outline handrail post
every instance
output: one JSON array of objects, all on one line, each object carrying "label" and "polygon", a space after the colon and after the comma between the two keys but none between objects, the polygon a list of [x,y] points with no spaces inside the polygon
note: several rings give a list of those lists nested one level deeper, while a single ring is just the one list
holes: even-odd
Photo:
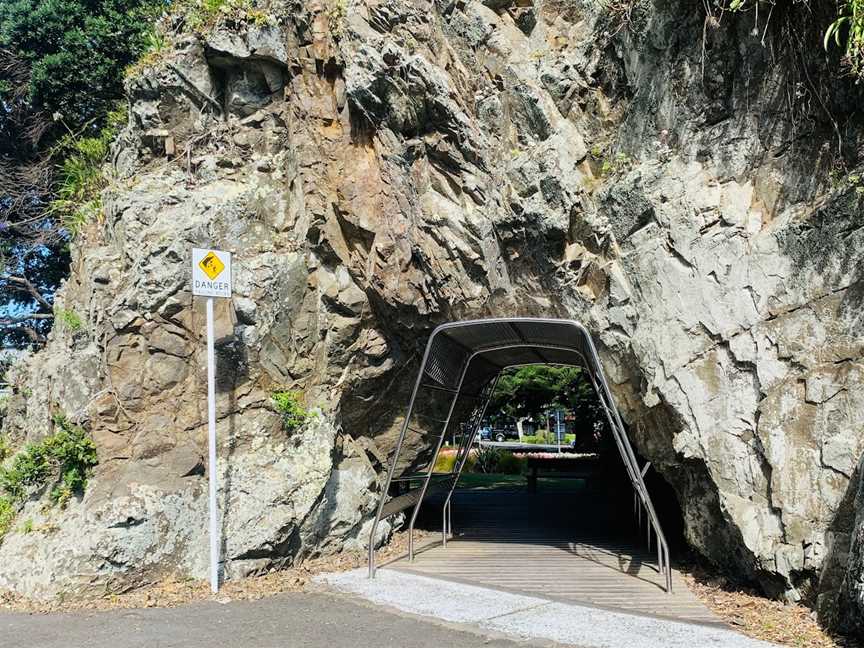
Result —
[{"label": "handrail post", "polygon": [[431,458],[429,468],[418,498],[413,510],[409,525],[409,551],[408,556],[410,562],[414,560],[413,532],[415,523],[429,485],[434,470],[435,464],[454,410],[459,397],[464,379],[473,356],[465,360],[455,392],[437,444],[434,452]]},{"label": "handrail post", "polygon": [[382,488],[375,516],[370,533],[368,552],[368,578],[375,578],[375,539],[378,525],[379,525],[383,509],[395,471],[401,449],[405,438],[417,395],[423,376],[428,358],[435,336],[435,331],[428,340],[420,366],[420,370],[409,401],[408,411],[404,420],[385,482]]},{"label": "handrail post", "polygon": [[588,367],[592,384],[601,402],[612,432],[617,444],[634,487],[637,491],[644,504],[649,522],[647,532],[650,552],[650,535],[652,526],[657,537],[658,547],[658,570],[666,575],[666,592],[671,594],[671,568],[668,558],[668,546],[646,487],[634,453],[624,430],[623,423],[612,399],[611,392],[603,374],[596,348],[590,335],[583,329],[592,357],[594,368]]},{"label": "handrail post", "polygon": [[478,420],[469,436],[465,451],[463,455],[459,460],[454,478],[449,491],[445,499],[445,505],[449,506],[456,487],[469,457],[473,443],[479,429],[482,425],[483,418],[500,377],[500,372],[487,385],[486,390],[486,396],[483,403]]}]

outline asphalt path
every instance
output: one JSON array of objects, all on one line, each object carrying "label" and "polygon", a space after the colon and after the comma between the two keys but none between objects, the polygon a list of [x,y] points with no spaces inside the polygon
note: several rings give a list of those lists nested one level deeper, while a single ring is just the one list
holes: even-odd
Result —
[{"label": "asphalt path", "polygon": [[522,648],[549,644],[516,642],[498,637],[492,632],[470,631],[349,600],[343,596],[318,593],[282,594],[261,600],[221,603],[210,601],[179,607],[31,615],[18,613],[0,612],[0,647],[5,648],[231,648],[449,648]]}]

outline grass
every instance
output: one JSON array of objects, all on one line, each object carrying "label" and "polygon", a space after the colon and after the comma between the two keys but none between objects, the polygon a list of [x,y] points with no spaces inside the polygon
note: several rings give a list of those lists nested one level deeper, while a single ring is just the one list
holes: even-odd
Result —
[{"label": "grass", "polygon": [[[490,490],[498,488],[505,488],[511,490],[519,488],[527,488],[526,471],[527,457],[513,455],[512,453],[499,451],[500,456],[495,470],[488,472],[480,471],[477,467],[477,458],[478,452],[475,448],[470,454],[457,486],[461,489],[469,489]],[[586,482],[582,479],[554,477],[540,478],[540,491],[545,492],[571,492],[584,488]],[[443,448],[437,458],[433,473],[448,473],[454,471],[456,455],[455,448]],[[421,486],[421,480],[411,481],[411,487]]]},{"label": "grass", "polygon": [[522,475],[511,475],[492,473],[471,473],[465,472],[460,478],[458,485],[460,489],[483,490],[491,490],[499,488],[524,488],[526,484],[526,478]]},{"label": "grass", "polygon": [[262,27],[273,23],[274,19],[266,12],[256,7],[254,0],[175,0],[164,7],[169,15],[160,19],[154,17],[154,23],[145,37],[144,50],[137,61],[128,66],[124,72],[126,79],[141,76],[148,69],[161,63],[173,50],[172,36],[185,30],[204,35],[212,31],[222,24],[252,24]]},{"label": "grass", "polygon": [[[544,445],[555,445],[558,441],[555,434],[541,429],[536,435],[523,435],[522,439],[522,443]],[[575,434],[569,433],[571,434],[563,434],[561,438],[561,445],[567,445],[572,444],[575,440]]]},{"label": "grass", "polygon": [[253,0],[188,0],[175,3],[174,15],[182,16],[190,29],[199,33],[205,33],[226,22],[251,23],[261,26],[268,24],[271,20],[265,12],[256,8]]},{"label": "grass", "polygon": [[143,52],[136,62],[128,66],[124,72],[124,77],[129,78],[139,76],[148,68],[152,67],[161,62],[167,53],[171,51],[170,45],[167,35],[160,29],[159,25],[153,25],[145,38],[145,47]]}]

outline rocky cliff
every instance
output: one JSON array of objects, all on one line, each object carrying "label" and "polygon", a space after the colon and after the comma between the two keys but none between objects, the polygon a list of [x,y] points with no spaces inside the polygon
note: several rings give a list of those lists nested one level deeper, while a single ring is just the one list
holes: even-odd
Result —
[{"label": "rocky cliff", "polygon": [[[825,620],[864,620],[864,510],[856,499],[864,440],[861,179],[852,172],[863,133],[853,109],[861,94],[806,46],[794,6],[755,28],[753,13],[707,18],[701,3],[660,0],[623,4],[556,0],[300,1],[268,4],[251,19],[229,15],[197,34],[174,20],[170,47],[128,80],[129,124],[113,148],[112,186],[104,196],[104,213],[75,243],[72,273],[59,299],[86,322],[80,331],[55,328],[48,346],[21,366],[5,429],[17,444],[47,434],[53,411],[83,421],[98,446],[100,464],[83,499],[58,512],[27,505],[38,532],[10,532],[0,546],[0,586],[42,598],[63,591],[122,589],[171,573],[202,577],[206,568],[204,452],[206,438],[201,307],[189,296],[188,251],[193,244],[233,250],[236,297],[218,310],[218,405],[226,569],[232,577],[360,542],[425,339],[435,324],[457,318],[520,314],[578,318],[592,330],[637,446],[676,490],[689,544],[734,576],[757,582],[771,595],[816,602]],[[322,414],[300,434],[285,434],[267,396],[275,388],[298,388]]]}]

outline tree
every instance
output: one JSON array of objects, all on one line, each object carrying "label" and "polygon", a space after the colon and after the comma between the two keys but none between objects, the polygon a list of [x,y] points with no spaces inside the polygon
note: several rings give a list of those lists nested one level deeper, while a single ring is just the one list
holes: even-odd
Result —
[{"label": "tree", "polygon": [[0,4],[0,296],[0,347],[42,343],[53,319],[53,295],[60,281],[68,274],[70,230],[51,204],[63,182],[64,160],[75,153],[75,142],[99,136],[109,113],[123,95],[123,70],[137,59],[144,48],[155,11],[166,4],[152,0],[3,0]]},{"label": "tree", "polygon": [[505,371],[499,379],[496,389],[486,410],[494,420],[496,415],[514,419],[529,417],[539,419],[549,409],[560,408],[573,413],[586,430],[590,430],[592,436],[605,426],[605,415],[591,384],[580,366],[529,365]]}]

